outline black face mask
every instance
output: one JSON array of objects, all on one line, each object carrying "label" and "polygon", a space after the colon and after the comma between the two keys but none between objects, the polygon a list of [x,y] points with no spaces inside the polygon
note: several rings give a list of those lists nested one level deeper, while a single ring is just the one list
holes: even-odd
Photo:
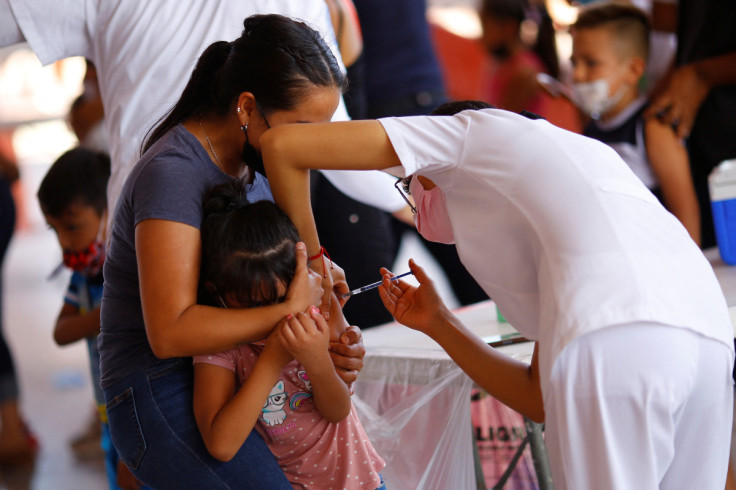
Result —
[{"label": "black face mask", "polygon": [[[265,177],[267,177],[263,160],[261,154],[250,144],[247,131],[247,126],[242,126],[241,129],[244,132],[246,140],[243,147],[242,154],[242,160],[250,170],[260,173]],[[263,111],[258,103],[256,101],[256,108],[263,119],[268,129],[270,129],[270,125],[267,120]]]}]

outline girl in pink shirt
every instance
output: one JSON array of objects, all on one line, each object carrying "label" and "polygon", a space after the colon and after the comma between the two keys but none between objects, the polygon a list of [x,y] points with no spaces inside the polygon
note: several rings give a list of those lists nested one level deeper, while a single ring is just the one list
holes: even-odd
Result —
[{"label": "girl in pink shirt", "polygon": [[[329,353],[329,341],[337,341],[348,325],[334,292],[328,321],[315,308],[283,319],[265,340],[237,346],[219,354],[194,356],[194,413],[207,450],[216,458],[226,462],[236,453],[254,427],[266,442],[294,487],[304,489],[386,489],[379,473],[386,464],[372,446],[351,403],[349,388],[337,375]],[[289,218],[270,201],[247,202],[242,185],[234,184],[215,187],[206,199],[202,231],[202,298],[227,308],[256,307],[265,308],[284,300],[298,262],[306,258],[295,250],[300,238]]]}]

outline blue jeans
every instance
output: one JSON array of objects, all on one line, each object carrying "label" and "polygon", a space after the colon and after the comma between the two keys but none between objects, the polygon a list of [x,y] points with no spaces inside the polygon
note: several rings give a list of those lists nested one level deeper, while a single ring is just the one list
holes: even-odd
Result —
[{"label": "blue jeans", "polygon": [[384,479],[383,479],[382,475],[379,475],[381,479],[381,486],[375,490],[387,490]]},{"label": "blue jeans", "polygon": [[192,362],[190,357],[162,361],[155,366],[125,377],[104,390],[109,425],[113,442],[120,456],[136,477],[147,485],[159,489],[173,488],[242,489],[292,489],[269,449],[256,431],[252,432],[234,458],[226,463],[218,461],[208,453],[197,427],[192,408],[193,388]]}]

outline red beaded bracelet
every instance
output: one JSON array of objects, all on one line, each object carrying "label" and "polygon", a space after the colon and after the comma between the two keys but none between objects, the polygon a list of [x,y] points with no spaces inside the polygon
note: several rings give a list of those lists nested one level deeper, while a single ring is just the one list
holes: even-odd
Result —
[{"label": "red beaded bracelet", "polygon": [[330,263],[330,268],[333,269],[333,264],[331,259],[325,248],[326,247],[321,246],[318,254],[308,258],[309,261],[313,261],[322,256],[324,276],[323,277],[327,278],[327,270],[324,257],[326,256]]}]

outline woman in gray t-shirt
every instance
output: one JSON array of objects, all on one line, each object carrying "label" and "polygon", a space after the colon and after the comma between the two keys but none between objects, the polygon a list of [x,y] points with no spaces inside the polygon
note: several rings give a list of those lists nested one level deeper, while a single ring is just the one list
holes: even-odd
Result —
[{"label": "woman in gray t-shirt", "polygon": [[[346,82],[335,59],[321,37],[307,25],[278,15],[247,17],[241,37],[232,42],[217,41],[203,52],[179,101],[147,138],[143,155],[126,182],[115,215],[104,273],[105,283],[100,334],[101,378],[113,441],[121,457],[138,479],[155,488],[291,488],[267,447],[254,431],[230,463],[218,462],[209,455],[198,432],[192,409],[192,372],[190,356],[218,352],[240,343],[265,338],[280,319],[320,302],[323,278],[308,272],[305,246],[298,246],[299,266],[283,303],[254,309],[225,309],[197,304],[201,244],[200,233],[203,194],[212,186],[234,179],[244,179],[249,201],[272,198],[259,156],[260,137],[269,127],[286,123],[330,121]],[[332,348],[337,369],[346,382],[354,380],[364,353],[358,330],[354,328]],[[315,261],[321,273],[323,261]]]}]

